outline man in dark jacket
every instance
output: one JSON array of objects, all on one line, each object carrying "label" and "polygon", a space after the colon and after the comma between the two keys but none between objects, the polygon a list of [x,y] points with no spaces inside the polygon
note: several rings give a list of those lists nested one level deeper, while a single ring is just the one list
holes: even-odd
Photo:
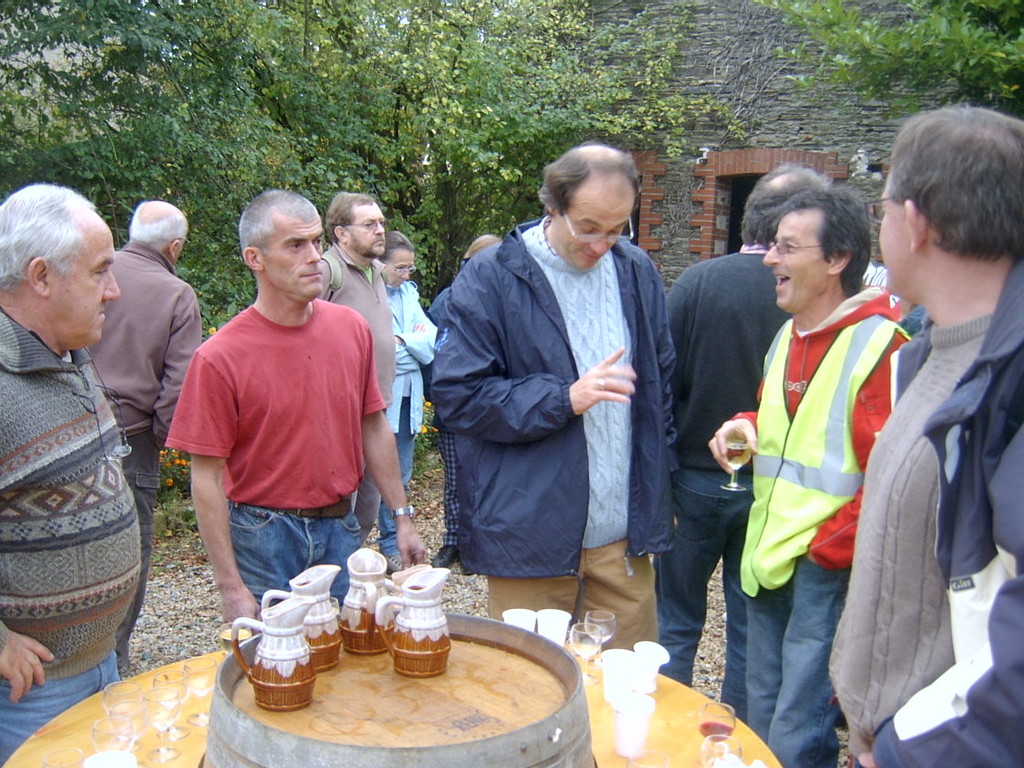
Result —
[{"label": "man in dark jacket", "polygon": [[1024,739],[1019,724],[1024,712],[1024,509],[1020,475],[1024,460],[1024,434],[1019,430],[1024,409],[1024,267],[1024,122],[986,109],[953,107],[915,115],[901,129],[894,142],[890,172],[883,198],[875,204],[882,216],[879,238],[893,292],[925,309],[930,323],[897,357],[898,401],[871,454],[850,589],[833,653],[831,675],[850,726],[851,750],[862,767],[1024,765]]},{"label": "man in dark jacket", "polygon": [[460,554],[467,569],[488,575],[490,615],[498,616],[508,607],[561,608],[580,618],[587,609],[598,608],[616,612],[620,627],[612,644],[630,648],[635,641],[657,639],[653,568],[649,556],[667,550],[672,530],[666,495],[672,443],[670,376],[674,363],[661,281],[649,257],[626,240],[639,191],[636,168],[628,154],[604,145],[586,145],[572,149],[546,168],[540,196],[548,215],[514,229],[499,246],[470,260],[453,284],[445,326],[439,332],[432,391],[435,407],[457,439],[460,473]]}]

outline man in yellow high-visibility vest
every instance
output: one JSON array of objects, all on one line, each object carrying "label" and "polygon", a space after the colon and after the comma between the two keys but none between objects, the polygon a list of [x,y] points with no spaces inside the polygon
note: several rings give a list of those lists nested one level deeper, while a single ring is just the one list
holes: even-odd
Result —
[{"label": "man in yellow high-visibility vest", "polygon": [[763,259],[776,278],[776,303],[794,316],[778,333],[766,357],[758,411],[739,414],[721,426],[708,445],[719,464],[728,471],[729,444],[743,439],[754,452],[754,495],[741,564],[741,584],[748,600],[748,721],[786,768],[835,768],[839,745],[834,729],[838,712],[827,673],[830,649],[848,585],[864,472],[871,447],[891,409],[889,355],[906,341],[888,292],[878,287],[861,287],[871,243],[866,203],[853,189],[839,186],[798,193],[785,205],[773,245]]}]

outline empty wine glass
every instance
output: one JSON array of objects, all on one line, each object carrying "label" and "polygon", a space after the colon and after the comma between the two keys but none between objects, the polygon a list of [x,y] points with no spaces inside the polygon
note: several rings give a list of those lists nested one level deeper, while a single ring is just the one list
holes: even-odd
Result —
[{"label": "empty wine glass", "polygon": [[[597,625],[600,635],[601,650],[603,651],[603,646],[615,635],[616,629],[616,617],[613,612],[605,610],[590,610],[585,613],[584,622]],[[600,664],[600,659],[598,659],[598,664]]]},{"label": "empty wine glass", "polygon": [[[186,674],[183,668],[174,668],[155,673],[153,680],[153,687],[171,687],[179,691],[182,702],[188,698],[188,690],[186,682]],[[168,740],[177,741],[189,735],[189,729],[175,724],[167,733]]]},{"label": "empty wine glass", "polygon": [[110,709],[110,716],[125,717],[131,721],[133,729],[133,751],[138,744],[140,739],[145,732],[149,725],[146,705],[140,692],[139,700],[125,699],[115,702]]},{"label": "empty wine glass", "polygon": [[741,759],[743,755],[740,743],[735,737],[719,734],[713,734],[705,737],[701,747],[700,758],[702,768],[714,768],[716,761],[724,760],[729,754]]},{"label": "empty wine glass", "polygon": [[726,460],[732,471],[729,483],[719,486],[723,489],[731,491],[745,491],[747,487],[738,483],[738,471],[750,460],[752,452],[750,446],[742,436],[737,433],[732,433],[726,441]]},{"label": "empty wine glass", "polygon": [[73,748],[63,748],[49,753],[44,756],[42,763],[42,768],[80,768],[84,765],[85,754],[81,749]]},{"label": "empty wine glass", "polygon": [[93,723],[91,731],[92,744],[97,752],[116,751],[131,751],[135,741],[134,727],[130,718],[118,715],[101,718]]},{"label": "empty wine glass", "polygon": [[[215,686],[218,666],[217,661],[212,658],[205,656],[187,660],[184,667],[186,683],[189,693],[201,701],[208,699]],[[209,722],[209,702],[204,702],[199,711],[191,715],[187,720],[189,724],[200,727],[206,727]]]},{"label": "empty wine glass", "polygon": [[[180,713],[182,702],[180,692],[173,688],[154,688],[143,693],[143,698],[146,705],[149,723],[156,729],[159,742],[168,741],[167,735]],[[168,743],[163,743],[146,754],[147,761],[162,763],[177,759],[182,753]]]},{"label": "empty wine glass", "polygon": [[572,624],[569,633],[569,643],[570,647],[582,661],[582,677],[585,685],[591,685],[596,682],[596,678],[588,673],[588,660],[598,653],[601,647],[600,630],[596,625],[584,622]]},{"label": "empty wine glass", "polygon": [[104,687],[102,694],[102,702],[104,709],[108,715],[115,714],[113,710],[118,702],[129,701],[142,702],[142,688],[138,683],[131,681],[118,681],[110,683]]}]

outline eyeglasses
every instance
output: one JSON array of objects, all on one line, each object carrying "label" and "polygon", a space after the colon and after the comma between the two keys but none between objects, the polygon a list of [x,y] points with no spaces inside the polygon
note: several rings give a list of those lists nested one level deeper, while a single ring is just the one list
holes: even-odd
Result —
[{"label": "eyeglasses", "polygon": [[880,225],[884,217],[885,213],[884,202],[891,200],[891,198],[884,197],[867,203],[866,204],[868,213],[872,220],[878,225]]},{"label": "eyeglasses", "polygon": [[371,221],[355,224],[342,225],[346,227],[355,227],[363,229],[369,232],[375,232],[377,229],[386,230],[386,219],[379,219]]},{"label": "eyeglasses", "polygon": [[618,241],[620,237],[627,236],[630,241],[634,238],[634,233],[632,219],[628,220],[628,236],[625,230],[615,234],[592,233],[578,234],[573,226],[571,220],[567,214],[563,214],[569,231],[573,238],[583,243],[591,244],[603,241],[610,245],[614,245]]},{"label": "eyeglasses", "polygon": [[787,243],[773,242],[769,244],[769,250],[775,250],[781,257],[787,257],[797,250],[813,248],[820,248],[821,244],[805,245],[794,245]]},{"label": "eyeglasses", "polygon": [[408,266],[404,266],[392,267],[393,271],[404,274],[412,274],[417,271],[417,267],[414,265],[410,265]]}]

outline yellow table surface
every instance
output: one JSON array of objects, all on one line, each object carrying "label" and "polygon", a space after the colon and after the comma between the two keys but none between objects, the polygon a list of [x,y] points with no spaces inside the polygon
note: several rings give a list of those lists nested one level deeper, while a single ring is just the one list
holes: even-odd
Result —
[{"label": "yellow table surface", "polygon": [[[708,699],[701,694],[667,677],[658,676],[658,690],[653,695],[656,707],[645,746],[669,754],[671,768],[697,768],[702,738],[697,728],[697,716],[700,705]],[[96,694],[64,712],[39,730],[14,753],[4,768],[39,768],[45,754],[62,747],[79,747],[88,755],[93,753],[90,737],[92,723],[104,716],[100,693]],[[599,679],[595,685],[587,686],[587,699],[590,719],[593,751],[598,768],[623,768],[627,761],[614,752],[613,710],[603,699],[603,689]],[[210,699],[202,701],[189,697],[184,703],[178,723],[188,728],[190,734],[172,744],[183,754],[180,758],[164,765],[170,768],[198,768],[205,751],[206,729],[185,724],[188,716],[208,707]],[[758,757],[770,768],[781,768],[778,762],[759,738],[744,723],[738,723],[734,734],[742,744],[746,764]],[[152,686],[152,679],[161,671],[184,666],[182,661],[133,677],[145,689]],[[144,755],[157,745],[157,736],[148,728],[136,749],[136,755]],[[225,654],[216,652],[208,655],[221,660]],[[139,766],[147,765],[140,756]]]}]

